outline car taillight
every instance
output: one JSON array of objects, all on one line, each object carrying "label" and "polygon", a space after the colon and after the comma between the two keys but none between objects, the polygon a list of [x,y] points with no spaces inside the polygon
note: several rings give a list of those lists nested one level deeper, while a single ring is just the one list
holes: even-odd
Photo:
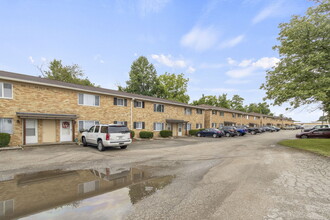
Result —
[{"label": "car taillight", "polygon": [[106,135],[106,140],[110,140],[110,134],[108,132]]}]

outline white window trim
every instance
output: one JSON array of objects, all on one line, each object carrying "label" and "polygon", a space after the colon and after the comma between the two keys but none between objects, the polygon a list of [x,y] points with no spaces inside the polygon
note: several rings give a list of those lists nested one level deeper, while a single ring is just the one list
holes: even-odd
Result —
[{"label": "white window trim", "polygon": [[[100,125],[100,122],[97,120],[79,120],[78,123],[78,131],[80,132],[79,126],[80,122],[83,122],[83,128],[84,126],[86,121],[93,121],[94,123],[94,125],[92,126],[99,125]],[[85,130],[87,130],[91,129],[89,128],[87,129]],[[97,122],[99,123],[96,123]]]},{"label": "white window trim", "polygon": [[[13,95],[14,85],[12,83],[2,82],[0,82],[1,85],[2,83],[2,94],[3,96],[0,97],[0,99],[13,99]],[[10,84],[12,89],[11,90],[11,97],[4,97],[4,85],[5,83],[8,84]]]},{"label": "white window trim", "polygon": [[[78,93],[78,100],[77,101],[78,105],[83,106],[87,106],[100,107],[101,105],[101,99],[100,95],[89,94],[87,93]],[[79,94],[81,94],[86,95],[84,94],[89,95],[98,96],[99,98],[99,105],[91,105],[83,104],[79,104]]]},{"label": "white window trim", "polygon": [[[153,112],[157,112],[164,113],[165,111],[165,105],[164,104],[160,104],[156,103],[153,105],[156,105],[156,111]],[[163,106],[163,111],[157,111],[157,107],[159,106]]]},{"label": "white window trim", "polygon": [[[192,108],[186,108],[184,109],[185,115],[192,115]],[[188,111],[187,112],[187,110],[188,110]]]},{"label": "white window trim", "polygon": [[135,108],[139,108],[143,108],[143,101],[139,101],[135,100],[136,103],[140,103],[141,105],[141,107],[139,106],[135,106]]},{"label": "white window trim", "polygon": [[[139,130],[143,129],[143,122],[135,122],[136,124],[135,123],[136,127],[135,129]],[[138,127],[138,125],[139,124],[142,126]]]},{"label": "white window trim", "polygon": [[[161,131],[164,126],[164,123],[158,122],[153,123],[156,124],[161,124],[161,127],[163,127],[159,130],[155,129],[154,131]],[[156,128],[158,127],[156,126],[155,126]]]},{"label": "white window trim", "polygon": [[[117,99],[117,105],[115,106],[125,106],[125,99],[121,98],[117,98]],[[119,101],[120,100],[122,100],[122,104],[119,104],[118,100]]]},{"label": "white window trim", "polygon": [[13,125],[14,121],[12,118],[0,118],[0,120],[4,119],[9,120],[11,120],[11,124],[12,128],[11,126],[11,132],[8,134],[13,134],[14,132],[14,123]]}]

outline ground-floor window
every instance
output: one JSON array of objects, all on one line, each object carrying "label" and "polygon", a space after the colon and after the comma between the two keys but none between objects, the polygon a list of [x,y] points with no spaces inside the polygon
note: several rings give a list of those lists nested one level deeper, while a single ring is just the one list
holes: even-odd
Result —
[{"label": "ground-floor window", "polygon": [[187,131],[191,130],[192,128],[192,127],[191,123],[187,123]]},{"label": "ground-floor window", "polygon": [[155,124],[154,122],[154,131],[159,131],[164,130],[164,123],[160,123],[156,122]]},{"label": "ground-floor window", "polygon": [[99,121],[86,120],[82,120],[78,122],[79,124],[79,131],[82,131],[89,130],[92,126],[100,124],[99,123]]},{"label": "ground-floor window", "polygon": [[144,129],[145,127],[145,122],[134,122],[133,125],[134,129]]},{"label": "ground-floor window", "polygon": [[202,127],[202,123],[197,123],[196,125],[196,129],[201,129]]},{"label": "ground-floor window", "polygon": [[13,132],[13,120],[9,118],[0,118],[0,133],[5,133],[12,134]]},{"label": "ground-floor window", "polygon": [[127,126],[127,121],[114,121],[114,124],[123,125]]},{"label": "ground-floor window", "polygon": [[166,129],[171,131],[172,129],[172,127],[170,123],[167,123],[166,125]]},{"label": "ground-floor window", "polygon": [[212,128],[217,128],[217,123],[212,123]]}]

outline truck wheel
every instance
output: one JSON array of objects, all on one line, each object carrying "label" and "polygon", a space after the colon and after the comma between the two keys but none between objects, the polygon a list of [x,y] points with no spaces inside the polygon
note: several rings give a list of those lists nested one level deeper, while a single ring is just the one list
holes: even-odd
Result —
[{"label": "truck wheel", "polygon": [[126,149],[127,147],[127,145],[123,145],[125,146],[120,146],[121,149]]},{"label": "truck wheel", "polygon": [[82,142],[84,147],[86,147],[88,145],[86,140],[85,137],[82,137]]},{"label": "truck wheel", "polygon": [[102,142],[102,140],[99,140],[97,143],[97,147],[99,151],[104,151],[104,146]]}]

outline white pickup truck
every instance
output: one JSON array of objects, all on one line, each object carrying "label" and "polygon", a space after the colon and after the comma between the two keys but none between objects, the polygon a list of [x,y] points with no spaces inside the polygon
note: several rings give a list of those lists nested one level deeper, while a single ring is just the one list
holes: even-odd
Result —
[{"label": "white pickup truck", "polygon": [[128,145],[132,143],[132,140],[130,131],[127,127],[123,125],[113,124],[99,124],[101,125],[96,125],[92,127],[87,131],[83,132],[81,139],[84,147],[85,146],[92,145],[96,145],[99,151],[104,151],[105,147],[119,147],[122,149],[126,149]]}]

